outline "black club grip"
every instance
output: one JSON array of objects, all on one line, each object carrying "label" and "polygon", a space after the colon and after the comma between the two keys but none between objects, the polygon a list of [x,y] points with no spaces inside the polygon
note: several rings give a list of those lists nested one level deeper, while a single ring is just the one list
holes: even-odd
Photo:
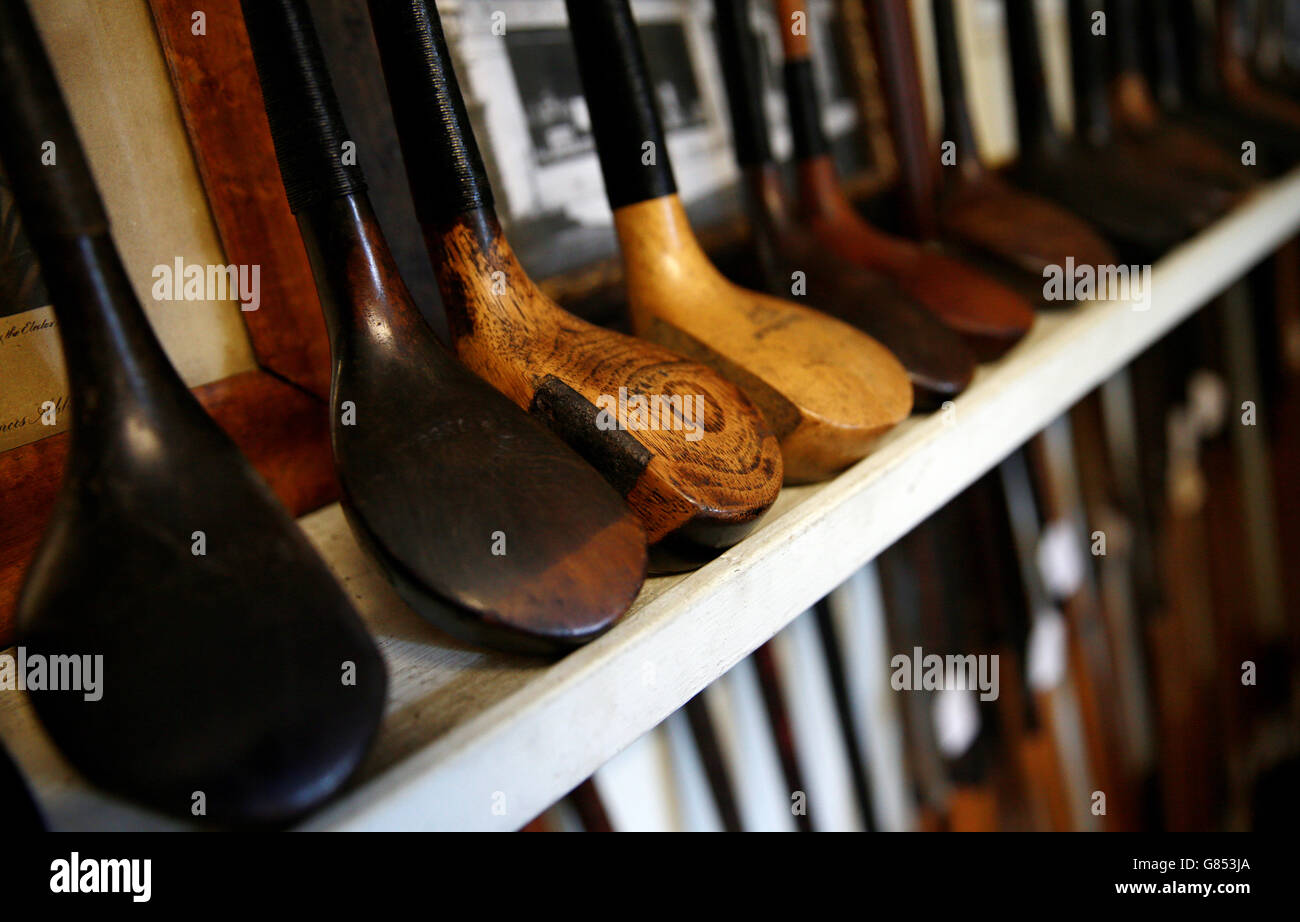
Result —
[{"label": "black club grip", "polygon": [[41,239],[106,234],[108,221],[92,175],[43,46],[23,0],[0,0],[0,119],[0,160],[4,165],[27,232],[38,249]]},{"label": "black club grip", "polygon": [[949,139],[957,143],[961,157],[973,156],[975,149],[974,137],[969,114],[953,0],[933,0],[932,5],[945,128]]},{"label": "black club grip", "polygon": [[277,157],[289,204],[295,213],[319,203],[366,190],[360,166],[346,164],[344,143],[350,141],[308,8],[302,0],[240,0],[261,86]]},{"label": "black club grip", "polygon": [[438,223],[453,219],[459,214],[493,205],[493,196],[450,57],[438,11],[432,0],[369,0],[370,13],[412,193],[422,221]]},{"label": "black club grip", "polygon": [[[635,23],[627,0],[566,0],[571,33],[575,45],[580,75],[589,109],[609,202],[613,209],[675,193],[676,189],[654,93]],[[647,157],[647,143],[652,144],[653,158]]]},{"label": "black club grip", "polygon": [[763,89],[758,44],[750,20],[750,6],[748,0],[715,0],[715,31],[729,103],[733,132],[733,141],[737,160],[743,166],[761,165],[772,161],[773,157],[763,104]]}]

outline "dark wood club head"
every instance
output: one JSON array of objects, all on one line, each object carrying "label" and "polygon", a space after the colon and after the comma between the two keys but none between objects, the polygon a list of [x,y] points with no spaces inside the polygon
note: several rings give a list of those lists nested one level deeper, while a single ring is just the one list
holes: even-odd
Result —
[{"label": "dark wood club head", "polygon": [[943,138],[956,148],[956,166],[940,168],[945,185],[938,199],[938,223],[944,234],[1040,278],[1047,267],[1065,265],[1069,259],[1080,265],[1112,265],[1115,257],[1111,247],[1084,221],[1044,200],[1015,189],[990,172],[980,157],[968,101],[957,32],[956,13],[952,0],[932,0],[943,109]]},{"label": "dark wood club head", "polygon": [[818,237],[805,225],[795,219],[787,203],[783,182],[774,163],[744,169],[744,185],[754,239],[770,293],[789,297],[797,272],[805,284],[808,304],[867,333],[892,351],[908,372],[914,391],[914,410],[932,410],[963,392],[975,374],[976,358],[960,336],[884,276],[843,259],[827,249]]},{"label": "dark wood club head", "polygon": [[[71,439],[62,487],[18,599],[16,617],[29,697],[49,735],[73,765],[95,784],[177,816],[235,824],[287,822],[333,794],[358,765],[379,725],[386,688],[385,664],[347,599],[309,542],[233,443],[203,411],[170,364],[141,309],[108,231],[107,217],[41,42],[22,2],[0,2],[0,108],[0,151],[58,318],[72,401]],[[57,139],[57,162],[45,166],[37,152],[49,138]]]},{"label": "dark wood club head", "polygon": [[94,384],[73,391],[81,406],[63,487],[19,598],[16,619],[28,660],[75,663],[82,670],[99,662],[98,691],[28,690],[45,728],[69,761],[95,783],[171,814],[189,817],[202,794],[205,819],[225,823],[280,823],[300,815],[337,789],[361,761],[383,713],[386,667],[349,602],[308,541],[244,458],[173,376],[156,378],[149,369],[123,364],[123,377],[138,374],[136,398],[100,403]]},{"label": "dark wood club head", "polygon": [[697,557],[729,547],[750,531],[778,496],[783,475],[779,444],[758,411],[737,386],[713,370],[652,343],[598,327],[564,311],[540,291],[517,260],[492,213],[468,212],[427,239],[440,281],[458,355],[468,367],[558,433],[614,485],[641,520],[651,543],[666,542],[681,554]]},{"label": "dark wood club head", "polygon": [[840,258],[883,274],[963,337],[981,361],[997,358],[1017,343],[1031,328],[1035,317],[1029,303],[1010,288],[935,249],[887,235],[868,224],[846,199],[828,155],[802,161],[798,166],[800,189],[799,214],[824,246]]},{"label": "dark wood club head", "polygon": [[645,575],[645,534],[621,498],[595,470],[551,432],[468,371],[444,349],[409,298],[364,196],[328,200],[298,215],[330,330],[334,370],[331,392],[332,437],[344,508],[356,533],[415,611],[447,631],[470,641],[523,652],[554,653],[585,642],[608,628],[629,607]]},{"label": "dark wood club head", "polygon": [[608,479],[642,521],[652,544],[667,543],[685,557],[707,557],[735,543],[749,532],[777,497],[782,477],[779,445],[759,414],[736,386],[714,371],[651,344],[588,323],[568,313],[541,292],[516,258],[496,218],[492,191],[464,105],[436,8],[425,0],[371,3],[371,14],[413,197],[438,277],[456,353],[469,368],[550,427]]},{"label": "dark wood club head", "polygon": [[1077,265],[1105,266],[1115,264],[1115,251],[1089,225],[1071,213],[1041,198],[1016,189],[995,175],[986,172],[973,179],[955,173],[939,198],[939,224],[944,233],[1038,277],[1050,266],[1064,266],[1069,258]]},{"label": "dark wood club head", "polygon": [[440,344],[412,301],[371,208],[359,166],[340,156],[347,133],[309,11],[303,0],[243,0],[242,7],[285,189],[306,246],[331,343],[331,433],[344,510],[355,533],[414,611],[460,638],[532,654],[558,652],[589,640],[609,627],[628,608],[645,576],[645,533],[617,493],[568,446],[460,365]]}]

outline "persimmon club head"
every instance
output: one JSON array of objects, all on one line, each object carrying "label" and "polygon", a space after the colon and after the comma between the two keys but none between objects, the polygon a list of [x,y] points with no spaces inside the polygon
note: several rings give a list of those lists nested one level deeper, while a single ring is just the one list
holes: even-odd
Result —
[{"label": "persimmon club head", "polygon": [[[384,661],[330,571],[257,473],[186,388],[151,330],[110,234],[107,216],[40,39],[22,0],[0,0],[0,155],[55,307],[72,396],[72,434],[62,487],[17,602],[16,622],[29,664],[76,660],[75,688],[54,679],[27,693],[48,734],[73,766],[99,787],[193,822],[194,792],[204,792],[207,820],[236,825],[289,822],[334,793],[360,763],[380,723],[386,686]],[[41,162],[46,141],[57,148],[56,162]],[[355,682],[341,681],[341,668],[350,662]]]},{"label": "persimmon club head", "polygon": [[755,37],[750,24],[750,7],[747,0],[715,0],[715,29],[732,117],[734,149],[742,174],[741,188],[750,217],[751,233],[769,293],[790,294],[797,283],[812,306],[852,325],[883,343],[902,362],[912,380],[916,409],[932,409],[963,392],[975,373],[975,357],[959,336],[883,276],[838,258],[796,217],[774,157],[762,103],[763,89]]},{"label": "persimmon club head", "polygon": [[[939,198],[939,225],[946,234],[1038,277],[1051,266],[1064,266],[1070,259],[1077,265],[1105,266],[1115,264],[1115,251],[1082,220],[1043,199],[1016,190],[985,168],[977,150],[966,96],[952,0],[932,0],[944,117],[944,138],[956,144],[956,165],[941,170],[947,182]],[[907,61],[915,71],[914,56]]]},{"label": "persimmon club head", "polygon": [[355,533],[414,611],[448,631],[473,641],[525,652],[554,652],[585,642],[605,630],[627,609],[645,576],[645,532],[614,490],[566,444],[460,365],[440,344],[412,302],[371,210],[359,169],[340,162],[346,132],[307,8],[301,0],[245,0],[243,7],[285,186],[309,254],[330,335],[334,367],[331,391],[333,444],[344,509]]},{"label": "persimmon club head", "polygon": [[736,286],[719,274],[696,240],[676,192],[664,136],[634,22],[626,0],[568,1],[569,19],[623,260],[631,318],[636,332],[713,367],[738,385],[759,408],[780,440],[787,483],[824,479],[866,454],[881,434],[909,415],[913,390],[903,367],[887,349],[860,331],[808,308]]},{"label": "persimmon club head", "polygon": [[799,189],[798,213],[825,247],[840,258],[883,274],[964,337],[980,359],[996,358],[1020,340],[1032,326],[1035,317],[1029,304],[1015,291],[939,251],[882,233],[866,222],[847,199],[840,184],[821,125],[820,107],[815,92],[810,45],[805,31],[792,28],[797,21],[808,21],[802,0],[778,0],[776,5],[785,56],[785,81],[794,140]]},{"label": "persimmon club head", "polygon": [[436,8],[429,0],[376,0],[370,8],[416,208],[437,273],[457,354],[469,368],[553,429],[608,478],[640,518],[652,543],[667,542],[684,560],[698,559],[734,544],[751,529],[777,497],[782,480],[780,447],[764,420],[738,387],[715,371],[654,344],[596,326],[567,313],[541,292],[517,260],[497,221],[490,187],[449,56]]}]

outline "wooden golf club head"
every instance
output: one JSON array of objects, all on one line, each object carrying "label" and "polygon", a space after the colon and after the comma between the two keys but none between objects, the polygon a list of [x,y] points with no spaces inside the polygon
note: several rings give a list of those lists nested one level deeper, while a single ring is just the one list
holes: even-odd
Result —
[{"label": "wooden golf club head", "polygon": [[803,283],[810,306],[858,328],[886,346],[901,361],[913,384],[915,410],[931,411],[962,393],[974,378],[977,357],[961,336],[884,276],[843,259],[828,250],[812,231],[794,218],[792,204],[787,199],[783,181],[775,164],[742,168],[742,182],[751,217],[752,230],[769,292],[777,296],[789,292],[796,277]]},{"label": "wooden golf club head", "polygon": [[1169,122],[1162,117],[1142,66],[1139,44],[1140,24],[1137,3],[1133,0],[1111,0],[1109,7],[1112,47],[1111,107],[1118,125],[1125,136],[1153,151],[1153,155],[1193,181],[1209,183],[1232,193],[1245,191],[1256,185],[1257,176],[1236,157],[1195,131]]},{"label": "wooden golf club head", "polygon": [[1300,103],[1268,89],[1261,84],[1248,66],[1239,44],[1237,15],[1239,5],[1238,0],[1215,0],[1215,9],[1218,65],[1221,83],[1229,98],[1244,110],[1284,125],[1294,131],[1300,131]]},{"label": "wooden golf club head", "polygon": [[1154,152],[1138,144],[1126,143],[1116,130],[1106,80],[1110,49],[1103,37],[1093,34],[1094,15],[1102,11],[1100,0],[1067,0],[1071,56],[1071,70],[1074,93],[1076,135],[1084,146],[1108,158],[1108,166],[1117,173],[1157,195],[1165,205],[1197,230],[1207,227],[1235,203],[1235,195],[1213,185],[1191,180],[1174,172]]},{"label": "wooden golf club head", "polygon": [[798,215],[825,247],[839,258],[883,274],[962,336],[982,361],[1002,355],[1028,332],[1035,319],[1030,305],[1017,292],[937,250],[887,235],[868,224],[848,201],[839,182],[822,127],[807,34],[793,32],[794,16],[807,16],[801,0],[778,0],[776,7],[785,55],[785,87],[790,110],[799,188]]},{"label": "wooden golf club head", "polygon": [[761,105],[763,90],[748,0],[716,0],[716,33],[732,118],[734,149],[742,174],[742,190],[750,218],[751,232],[768,291],[775,295],[790,293],[795,279],[801,280],[811,305],[860,329],[889,348],[903,364],[913,383],[915,409],[930,410],[962,393],[974,375],[975,357],[959,336],[883,276],[843,260],[828,252],[815,235],[796,219],[771,148],[768,126]]},{"label": "wooden golf club head", "polygon": [[1034,0],[1005,0],[1020,155],[1011,172],[1018,185],[1058,202],[1097,226],[1122,252],[1126,261],[1151,262],[1196,231],[1198,225],[1182,215],[1134,175],[1118,173],[1102,158],[1062,135],[1055,124],[1048,101],[1045,66]]},{"label": "wooden golf club head", "polygon": [[342,503],[352,528],[414,611],[448,631],[475,642],[526,652],[554,652],[585,642],[608,628],[627,609],[645,576],[645,533],[615,491],[567,445],[457,363],[443,348],[411,300],[371,210],[359,170],[340,161],[346,133],[308,10],[300,0],[244,0],[244,11],[282,176],[309,255],[330,336],[333,363],[331,430]]},{"label": "wooden golf club head", "polygon": [[[945,233],[1040,278],[1047,268],[1064,266],[1071,260],[1077,265],[1105,266],[1115,264],[1115,252],[1086,223],[1045,200],[1018,191],[990,172],[980,160],[969,112],[952,0],[932,0],[942,98],[945,139],[956,143],[956,168],[941,170],[948,181],[939,198],[939,224]],[[915,70],[915,57],[906,57],[901,62]]]},{"label": "wooden golf club head", "polygon": [[[0,3],[0,153],[57,313],[72,396],[71,443],[62,486],[41,544],[29,566],[15,614],[26,661],[40,657],[75,686],[27,691],[50,737],[74,766],[103,788],[177,816],[235,824],[287,822],[331,795],[354,772],[381,719],[387,678],[382,658],[330,572],[272,492],[184,386],[153,334],[110,237],[105,212],[39,38],[21,0]],[[44,142],[54,141],[58,162],[42,165]]]},{"label": "wooden golf club head", "polygon": [[45,822],[21,772],[4,747],[0,744],[0,814],[5,817],[6,828],[16,832],[35,832],[46,831]]},{"label": "wooden golf club head", "polygon": [[1168,0],[1149,0],[1143,7],[1148,15],[1147,24],[1157,38],[1157,64],[1163,101],[1177,123],[1205,133],[1232,151],[1239,151],[1246,139],[1254,143],[1258,168],[1268,176],[1279,175],[1300,160],[1300,134],[1285,125],[1235,106],[1224,90],[1218,66],[1217,29],[1202,29],[1196,5]]},{"label": "wooden golf club head", "polygon": [[[758,412],[737,386],[715,371],[654,344],[595,326],[565,311],[542,293],[519,263],[496,219],[493,197],[447,49],[436,7],[428,0],[385,0],[369,4],[415,205],[439,279],[457,355],[473,371],[554,430],[611,481],[643,523],[651,543],[666,542],[686,560],[710,556],[745,536],[777,497],[782,480],[781,447]],[[636,401],[643,401],[651,412],[639,420]]]},{"label": "wooden golf club head", "polygon": [[636,333],[711,366],[736,383],[758,407],[781,442],[787,483],[823,479],[864,456],[881,434],[908,415],[912,402],[912,386],[897,359],[875,340],[845,324],[799,305],[741,288],[723,278],[700,247],[677,195],[664,136],[635,26],[626,0],[601,0],[579,3],[569,0],[569,19],[608,194],[622,251],[631,318]]}]

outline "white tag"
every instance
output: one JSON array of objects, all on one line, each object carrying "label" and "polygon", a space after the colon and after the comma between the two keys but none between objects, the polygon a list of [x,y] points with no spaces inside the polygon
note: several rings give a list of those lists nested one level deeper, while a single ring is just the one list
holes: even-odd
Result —
[{"label": "white tag", "polygon": [[975,691],[943,689],[935,693],[932,715],[939,750],[946,758],[956,758],[965,752],[973,743],[979,732],[981,724]]},{"label": "white tag", "polygon": [[1049,691],[1059,686],[1065,677],[1068,645],[1067,626],[1064,616],[1057,609],[1039,611],[1034,620],[1027,643],[1026,669],[1029,686],[1036,691]]},{"label": "white tag", "polygon": [[1201,438],[1217,435],[1224,427],[1228,402],[1228,389],[1221,376],[1205,368],[1194,372],[1188,384],[1188,413],[1192,427]]},{"label": "white tag", "polygon": [[1084,563],[1076,532],[1068,520],[1057,520],[1047,524],[1041,534],[1037,549],[1037,564],[1043,580],[1049,593],[1056,598],[1068,598],[1074,595],[1082,585],[1084,577]]}]

